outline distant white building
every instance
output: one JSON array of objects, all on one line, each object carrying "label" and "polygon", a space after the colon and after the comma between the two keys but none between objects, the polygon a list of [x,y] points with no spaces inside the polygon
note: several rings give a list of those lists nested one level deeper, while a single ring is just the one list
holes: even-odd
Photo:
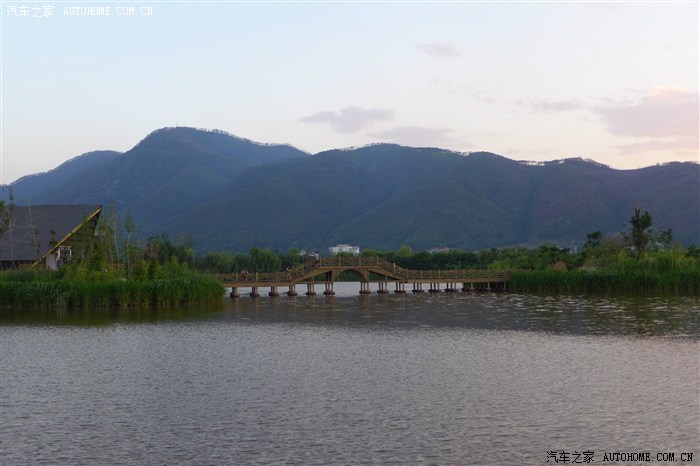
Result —
[{"label": "distant white building", "polygon": [[446,253],[451,251],[452,249],[453,248],[445,247],[436,247],[429,249],[427,252],[431,254],[442,253]]},{"label": "distant white building", "polygon": [[339,253],[350,253],[354,255],[360,255],[360,246],[352,246],[345,244],[340,244],[333,247],[329,247],[329,252],[330,250],[331,255],[336,255]]}]

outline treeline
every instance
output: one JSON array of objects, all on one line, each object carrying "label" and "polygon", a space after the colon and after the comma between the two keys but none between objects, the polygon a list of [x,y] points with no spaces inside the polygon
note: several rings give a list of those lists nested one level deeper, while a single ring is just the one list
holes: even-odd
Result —
[{"label": "treeline", "polygon": [[[198,272],[190,264],[194,255],[188,245],[177,245],[166,239],[149,240],[143,247],[136,238],[136,228],[128,214],[124,223],[119,226],[112,208],[94,232],[86,228],[78,230],[72,237],[70,260],[62,261],[57,271],[32,268],[4,270],[0,275],[0,305],[37,308],[90,308],[168,306],[198,303],[219,302],[224,294],[224,288],[215,278]],[[0,224],[0,235],[4,232],[5,224]]]},{"label": "treeline", "polygon": [[[563,248],[552,245],[544,245],[534,248],[519,247],[492,249],[472,252],[455,249],[433,253],[425,251],[414,252],[410,246],[403,245],[395,251],[362,250],[362,256],[377,256],[405,268],[417,270],[454,269],[513,269],[535,271],[573,271],[627,273],[634,271],[649,273],[667,274],[676,271],[700,271],[700,248],[694,245],[685,248],[674,241],[672,229],[655,233],[652,229],[652,217],[646,212],[642,213],[637,209],[629,221],[629,230],[605,237],[599,230],[588,234],[581,249]],[[129,251],[121,266],[129,276],[144,279],[156,277],[167,271],[191,271],[205,273],[271,272],[283,270],[309,260],[311,255],[293,248],[285,253],[254,247],[247,253],[214,252],[203,255],[195,255],[192,241],[185,237],[175,242],[165,235],[151,238],[141,246],[134,242],[123,248]],[[87,261],[87,269],[100,270],[109,258],[104,244],[94,250]]]},{"label": "treeline", "polygon": [[[31,270],[3,272],[0,276],[0,304],[58,305],[67,307],[157,305],[167,305],[195,302],[218,301],[223,295],[223,288],[210,274],[250,272],[275,272],[297,265],[314,257],[294,248],[285,253],[254,247],[246,253],[213,252],[197,256],[190,238],[171,239],[166,235],[140,240],[135,227],[128,214],[124,222],[118,222],[113,209],[109,209],[100,222],[95,236],[85,235],[74,238],[72,259],[55,272]],[[642,213],[637,209],[629,221],[629,230],[606,237],[599,231],[588,234],[581,250],[547,245],[531,248],[519,247],[492,249],[472,252],[455,249],[433,253],[424,251],[415,252],[405,244],[395,251],[363,250],[362,256],[379,256],[402,267],[415,270],[448,269],[511,269],[527,271],[513,276],[509,288],[519,291],[556,291],[577,292],[600,291],[634,291],[700,293],[700,248],[693,245],[685,248],[675,242],[671,230],[655,233],[652,229],[652,217],[646,212]]]}]

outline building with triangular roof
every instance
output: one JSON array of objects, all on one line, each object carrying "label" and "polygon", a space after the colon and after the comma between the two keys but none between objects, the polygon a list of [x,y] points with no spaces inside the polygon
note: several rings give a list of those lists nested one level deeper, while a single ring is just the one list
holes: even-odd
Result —
[{"label": "building with triangular roof", "polygon": [[0,240],[0,265],[4,269],[27,266],[52,269],[57,269],[61,264],[70,260],[76,242],[94,239],[97,223],[102,210],[102,205],[59,205],[5,206],[0,214],[0,223],[3,231]]}]

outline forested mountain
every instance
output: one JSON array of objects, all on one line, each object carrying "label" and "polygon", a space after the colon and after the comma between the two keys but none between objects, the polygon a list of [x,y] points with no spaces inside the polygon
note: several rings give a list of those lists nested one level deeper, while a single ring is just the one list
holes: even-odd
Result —
[{"label": "forested mountain", "polygon": [[[190,234],[198,251],[247,251],[252,245],[285,251],[292,247],[323,251],[340,242],[378,249],[396,249],[404,243],[418,250],[442,245],[470,250],[524,244],[533,245],[549,242],[565,245],[585,242],[586,234],[600,229],[604,234],[624,231],[635,206],[652,213],[655,230],[672,229],[676,238],[686,244],[700,243],[700,164],[676,163],[635,170],[616,170],[593,162],[574,159],[531,165],[483,152],[466,155],[438,149],[381,144],[350,150],[335,150],[310,155],[288,146],[265,146],[217,132],[178,128],[155,131],[131,150],[62,183],[53,183],[49,189],[28,194],[33,203],[109,203],[114,200],[122,214],[129,210],[145,236],[167,233],[173,238]],[[16,192],[29,192],[21,183],[17,182]]]},{"label": "forested mountain", "polygon": [[[680,241],[697,243],[700,233],[700,174],[698,165],[680,163],[631,171],[619,171],[594,163],[574,159],[537,166],[525,165],[490,153],[474,153],[466,156],[437,149],[418,149],[389,145],[377,145],[349,151],[329,151],[289,163],[252,169],[213,201],[174,218],[166,224],[166,231],[189,231],[199,241],[214,249],[245,249],[256,244],[284,251],[291,246],[320,249],[340,242],[381,249],[394,248],[406,243],[416,249],[445,246],[470,250],[508,245],[553,242],[560,244],[584,241],[587,233],[598,230],[608,233],[623,231],[636,205],[653,213],[656,226],[661,229],[672,228]],[[209,228],[204,220],[222,212],[227,213],[214,222],[219,228]]]},{"label": "forested mountain", "polygon": [[[206,202],[241,173],[252,166],[293,158],[307,157],[306,153],[286,145],[264,145],[217,131],[204,131],[191,128],[164,128],[151,133],[128,152],[97,163],[89,170],[83,170],[73,176],[67,176],[60,182],[43,183],[53,172],[20,179],[13,185],[16,203],[50,204],[65,203],[69,204],[90,203],[114,204],[121,213],[128,211],[143,231],[157,231],[164,222],[174,215]],[[27,181],[33,181],[32,187],[27,186]],[[5,197],[8,190],[3,190]]]},{"label": "forested mountain", "polygon": [[[16,199],[19,199],[21,203],[34,203],[32,197],[43,192],[53,190],[71,182],[72,178],[76,178],[75,182],[80,183],[80,177],[85,173],[89,173],[108,163],[118,157],[121,153],[113,151],[92,151],[76,157],[47,172],[26,176],[18,180],[12,184],[13,193]],[[8,200],[10,191],[4,188],[0,194],[0,199]]]}]

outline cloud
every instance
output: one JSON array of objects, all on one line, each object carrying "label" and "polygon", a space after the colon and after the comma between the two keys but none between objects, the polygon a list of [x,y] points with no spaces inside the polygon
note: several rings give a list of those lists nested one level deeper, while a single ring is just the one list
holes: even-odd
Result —
[{"label": "cloud", "polygon": [[698,94],[678,88],[657,88],[649,95],[636,102],[595,108],[594,111],[604,118],[608,126],[608,131],[614,135],[623,136],[660,138],[676,137],[681,138],[693,138],[697,141],[699,124],[698,111]]},{"label": "cloud", "polygon": [[527,108],[534,113],[557,113],[577,110],[585,107],[585,105],[582,101],[576,100],[560,100],[556,101],[538,100],[526,100],[528,101],[518,100],[516,104]]},{"label": "cloud", "polygon": [[437,57],[441,57],[454,58],[461,56],[461,52],[452,44],[448,43],[435,42],[433,43],[425,43],[417,44],[416,47],[423,52],[431,56]]},{"label": "cloud", "polygon": [[453,136],[454,130],[450,128],[430,128],[411,126],[403,126],[380,132],[369,134],[374,137],[384,142],[391,142],[407,146],[418,147],[452,147],[459,146],[463,148],[470,146],[469,143]]},{"label": "cloud", "polygon": [[482,103],[490,105],[496,105],[497,103],[496,99],[489,93],[485,91],[481,90],[474,90],[463,87],[452,90],[452,92],[458,94],[463,94],[468,96]]},{"label": "cloud", "polygon": [[370,126],[376,121],[385,120],[392,120],[395,113],[391,110],[370,108],[366,109],[354,106],[350,106],[337,111],[325,111],[300,118],[299,121],[305,123],[325,123],[330,124],[333,129],[341,133],[352,133],[357,132]]},{"label": "cloud", "polygon": [[613,135],[648,139],[641,142],[615,146],[621,154],[637,154],[646,152],[663,151],[686,157],[697,157],[699,142],[698,94],[683,89],[672,87],[659,87],[651,93],[633,102],[626,101],[592,109],[607,123],[607,130]]},{"label": "cloud", "polygon": [[698,151],[698,138],[686,137],[681,138],[654,140],[631,144],[614,146],[618,150],[620,154],[627,155],[633,155],[646,152],[667,151],[673,152],[677,155],[690,157],[694,156],[697,157]]}]

